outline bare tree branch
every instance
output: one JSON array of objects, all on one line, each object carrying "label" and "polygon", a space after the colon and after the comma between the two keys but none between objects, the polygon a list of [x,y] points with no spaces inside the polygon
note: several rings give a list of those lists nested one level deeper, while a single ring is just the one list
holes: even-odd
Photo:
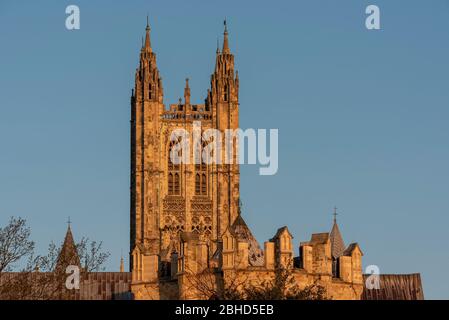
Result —
[{"label": "bare tree branch", "polygon": [[7,226],[3,228],[0,228],[0,273],[12,270],[13,264],[20,260],[21,258],[31,254],[34,249],[34,242],[29,239],[31,233],[30,228],[26,227],[26,219],[11,217]]}]

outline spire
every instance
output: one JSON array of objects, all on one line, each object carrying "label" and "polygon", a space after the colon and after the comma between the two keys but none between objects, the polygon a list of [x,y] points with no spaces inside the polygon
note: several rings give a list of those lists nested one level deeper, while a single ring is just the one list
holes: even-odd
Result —
[{"label": "spire", "polygon": [[145,41],[145,50],[148,52],[152,52],[151,44],[150,39],[150,30],[151,30],[149,25],[148,14],[147,16],[146,34]]},{"label": "spire", "polygon": [[334,220],[334,224],[336,224],[337,220],[337,218],[336,218],[338,214],[337,211],[337,207],[334,207],[334,214],[333,212]]},{"label": "spire", "polygon": [[217,43],[216,54],[219,55],[220,53],[219,44],[220,46],[219,42],[219,38],[217,36]]},{"label": "spire", "polygon": [[125,272],[124,269],[124,261],[123,256],[121,256],[120,263],[120,272]]},{"label": "spire", "polygon": [[69,217],[68,222],[68,226],[63,244],[62,245],[58,256],[56,268],[61,268],[65,269],[69,265],[74,265],[81,266],[79,257],[71,230],[71,222]]},{"label": "spire", "polygon": [[238,215],[235,220],[230,227],[230,231],[235,236],[236,240],[240,242],[244,242],[248,243],[248,250],[249,250],[248,254],[249,264],[253,266],[259,266],[263,265],[264,258],[262,249],[261,249],[259,244],[256,239],[253,235],[250,229],[241,215]]},{"label": "spire", "polygon": [[188,105],[190,104],[190,91],[189,82],[189,78],[186,78],[186,83],[184,92],[185,104]]},{"label": "spire", "polygon": [[222,50],[223,54],[230,54],[230,52],[228,38],[227,22],[225,18],[224,23],[224,37],[223,48]]},{"label": "spire", "polygon": [[333,211],[334,221],[333,226],[330,234],[331,248],[331,253],[333,258],[335,259],[342,255],[345,249],[345,247],[343,239],[338,226],[336,216],[338,215],[336,206],[335,208],[334,206],[334,213]]}]

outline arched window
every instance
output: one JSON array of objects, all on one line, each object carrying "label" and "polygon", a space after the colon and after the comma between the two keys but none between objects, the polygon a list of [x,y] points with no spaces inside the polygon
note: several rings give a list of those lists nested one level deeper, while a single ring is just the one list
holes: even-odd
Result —
[{"label": "arched window", "polygon": [[180,178],[178,173],[175,173],[174,188],[174,193],[175,195],[179,195],[180,193]]},{"label": "arched window", "polygon": [[173,189],[173,174],[171,173],[169,173],[168,178],[168,186],[169,194],[171,194],[171,192]]},{"label": "arched window", "polygon": [[200,190],[201,186],[200,175],[199,173],[196,174],[195,183],[195,194],[199,195],[201,192],[201,188]]},{"label": "arched window", "polygon": [[206,174],[204,173],[202,174],[201,185],[201,194],[203,195],[207,195],[207,183]]},{"label": "arched window", "polygon": [[[171,159],[171,153],[172,149],[175,145],[175,142],[171,142],[168,151],[168,194],[171,195],[180,195],[181,193],[181,168],[180,164],[174,164]],[[183,152],[179,151],[178,155],[179,157],[183,154],[181,153]]]},{"label": "arched window", "polygon": [[334,278],[339,278],[340,276],[339,270],[340,268],[340,262],[338,258],[334,259],[332,259],[332,274]]},{"label": "arched window", "polygon": [[196,163],[195,168],[196,173],[195,182],[195,194],[198,195],[207,195],[208,187],[207,176],[208,178],[208,168],[207,164],[203,159],[203,151],[207,144],[208,143],[204,142],[203,141],[201,150],[198,152],[197,157],[197,161],[201,163]]}]

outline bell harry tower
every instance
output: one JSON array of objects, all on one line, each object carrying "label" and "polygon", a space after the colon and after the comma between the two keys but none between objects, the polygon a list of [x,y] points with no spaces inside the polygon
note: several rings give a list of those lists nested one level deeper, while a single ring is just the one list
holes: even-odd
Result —
[{"label": "bell harry tower", "polygon": [[[192,143],[188,163],[175,164],[171,162],[170,153],[173,144],[170,140],[171,133],[177,129],[183,129],[190,134],[195,130],[195,123],[201,122],[201,133],[208,129],[218,129],[222,134],[220,143],[224,144],[226,129],[239,129],[239,83],[238,74],[234,68],[234,57],[230,50],[227,26],[225,21],[224,37],[222,49],[217,48],[215,66],[205,100],[203,104],[192,104],[190,100],[190,84],[187,78],[184,93],[184,99],[165,108],[163,97],[162,78],[157,67],[156,56],[151,45],[150,28],[147,20],[146,35],[140,53],[140,62],[135,75],[135,85],[131,98],[131,139],[130,206],[130,269],[133,275],[133,283],[143,285],[155,283],[174,266],[171,257],[180,250],[180,238],[183,233],[194,234],[207,248],[208,261],[220,247],[221,238],[227,228],[235,221],[239,214],[239,198],[240,173],[237,161],[226,165],[224,152],[221,152],[221,160],[216,163],[195,163]],[[200,143],[204,146],[211,142],[202,136]],[[232,153],[235,159],[237,155],[237,144],[234,143]]]}]

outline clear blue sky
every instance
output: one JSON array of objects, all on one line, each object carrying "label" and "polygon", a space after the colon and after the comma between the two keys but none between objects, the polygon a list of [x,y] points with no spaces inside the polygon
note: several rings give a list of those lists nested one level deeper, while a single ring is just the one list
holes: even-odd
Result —
[{"label": "clear blue sky", "polygon": [[[241,187],[244,216],[260,243],[273,236],[278,227],[288,225],[295,238],[295,246],[309,239],[311,233],[330,231],[333,205],[340,209],[339,222],[346,244],[358,240],[364,252],[364,265],[377,264],[383,273],[421,273],[427,298],[449,298],[449,239],[449,0],[417,1],[330,1],[198,1],[1,1],[0,5],[0,224],[4,224],[11,215],[27,218],[41,253],[51,241],[62,242],[68,215],[72,218],[75,238],[85,235],[101,241],[112,254],[107,266],[109,270],[118,270],[121,250],[126,255],[129,244],[129,98],[148,11],[152,28],[152,42],[164,83],[166,104],[175,102],[183,94],[184,78],[191,77],[192,101],[200,103],[205,95],[214,63],[217,36],[222,36],[224,16],[228,19],[231,49],[235,55],[240,77],[241,128],[279,128],[279,173],[273,177],[259,176],[256,166],[242,166]],[[65,6],[76,3],[81,8],[81,31],[65,30]],[[381,8],[381,31],[365,30],[365,7],[374,3]]]}]

